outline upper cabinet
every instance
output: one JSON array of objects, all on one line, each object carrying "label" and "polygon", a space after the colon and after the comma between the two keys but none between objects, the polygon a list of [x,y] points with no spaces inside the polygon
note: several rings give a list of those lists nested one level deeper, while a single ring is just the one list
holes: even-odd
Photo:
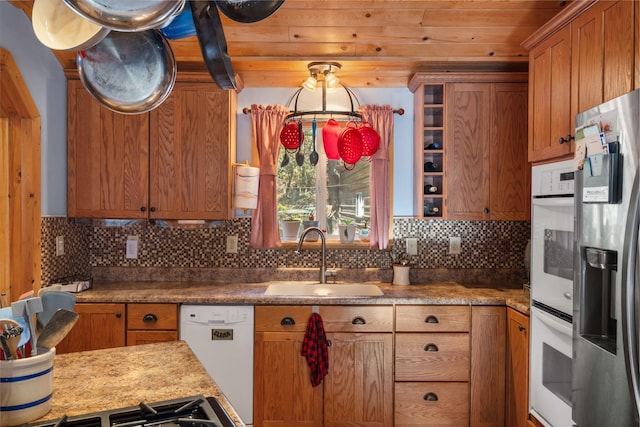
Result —
[{"label": "upper cabinet", "polygon": [[79,80],[68,80],[68,217],[110,218],[197,219],[227,219],[230,215],[230,193],[231,165],[235,158],[235,130],[236,92],[221,90],[212,82],[177,81],[170,97],[157,108],[150,112],[136,115],[125,115],[113,112],[103,107],[88,94]]},{"label": "upper cabinet", "polygon": [[529,161],[534,162],[566,157],[573,153],[574,117],[580,112],[640,87],[640,52],[639,7],[637,2],[619,1],[575,2],[523,43],[529,51],[530,84],[529,89]]},{"label": "upper cabinet", "polygon": [[415,216],[460,220],[526,220],[530,217],[529,194],[530,170],[527,158],[527,75],[522,73],[458,74],[457,73],[415,75],[409,86],[415,92],[414,151],[415,191],[414,206]]}]

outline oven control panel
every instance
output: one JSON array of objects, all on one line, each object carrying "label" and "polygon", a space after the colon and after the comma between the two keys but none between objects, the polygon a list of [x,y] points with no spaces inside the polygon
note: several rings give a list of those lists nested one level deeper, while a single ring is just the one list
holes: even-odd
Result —
[{"label": "oven control panel", "polygon": [[532,167],[532,197],[557,196],[574,196],[574,191],[575,169],[574,163],[571,159],[566,161],[556,162]]}]

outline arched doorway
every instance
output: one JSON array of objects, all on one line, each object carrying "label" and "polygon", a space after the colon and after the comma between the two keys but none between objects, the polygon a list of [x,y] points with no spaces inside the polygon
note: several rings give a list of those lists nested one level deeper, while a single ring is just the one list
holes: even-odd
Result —
[{"label": "arched doorway", "polygon": [[22,293],[32,290],[36,291],[40,288],[41,266],[41,181],[40,162],[41,124],[40,115],[10,51],[0,47],[0,292],[6,293],[7,301],[15,301]]}]

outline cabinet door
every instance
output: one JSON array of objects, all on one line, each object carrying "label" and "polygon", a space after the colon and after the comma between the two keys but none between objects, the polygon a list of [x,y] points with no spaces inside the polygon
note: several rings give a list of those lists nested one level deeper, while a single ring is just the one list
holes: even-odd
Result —
[{"label": "cabinet door", "polygon": [[150,217],[169,219],[228,219],[230,214],[230,163],[236,160],[230,157],[232,122],[235,118],[235,92],[219,89],[214,83],[197,83],[177,82],[171,95],[163,104],[151,112],[150,162]]},{"label": "cabinet door", "polygon": [[447,184],[447,219],[476,220],[488,218],[490,198],[489,176],[490,158],[489,146],[490,118],[490,84],[458,83],[446,85],[446,122],[447,142],[445,172]]},{"label": "cabinet door", "polygon": [[494,306],[472,306],[471,347],[470,427],[501,427],[505,425],[505,369],[506,335],[506,307]]},{"label": "cabinet door", "polygon": [[529,318],[521,313],[509,308],[507,311],[507,330],[508,350],[507,354],[506,391],[506,425],[512,427],[526,427],[528,418],[528,382],[529,362]]},{"label": "cabinet door", "polygon": [[113,112],[101,106],[84,88],[79,80],[68,80],[67,203],[68,217],[121,218],[145,218],[148,198],[148,146],[149,118],[148,114],[126,115]]},{"label": "cabinet door", "polygon": [[125,304],[91,303],[78,303],[73,310],[79,313],[79,318],[76,324],[68,334],[56,347],[56,352],[60,354],[79,351],[84,351],[102,349],[125,346]]},{"label": "cabinet door", "polygon": [[322,386],[312,387],[310,380],[310,371],[305,359],[301,354],[304,333],[296,332],[255,332],[254,363],[254,427],[274,426],[289,427],[323,427],[322,412]]},{"label": "cabinet door", "polygon": [[572,117],[581,112],[633,90],[634,38],[634,15],[633,2],[623,0],[621,1],[599,1],[571,23],[572,51],[572,73],[571,77],[572,103]]},{"label": "cabinet door", "polygon": [[324,380],[324,427],[353,426],[373,426],[380,427],[393,425],[393,338],[391,333],[329,333],[328,337],[331,342],[329,349],[329,373]]},{"label": "cabinet door", "polygon": [[573,152],[573,143],[559,143],[559,139],[573,134],[573,119],[570,106],[571,96],[571,31],[570,26],[566,26],[529,52],[529,143],[528,158],[530,162],[540,161],[568,155]]},{"label": "cabinet door", "polygon": [[530,220],[530,165],[528,161],[526,148],[527,124],[527,83],[501,83],[491,85],[491,134],[489,143],[490,147],[490,218],[494,220]]}]

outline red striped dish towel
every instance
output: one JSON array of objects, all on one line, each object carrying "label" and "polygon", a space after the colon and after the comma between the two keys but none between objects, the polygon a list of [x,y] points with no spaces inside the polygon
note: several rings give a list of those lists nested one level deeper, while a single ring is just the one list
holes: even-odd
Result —
[{"label": "red striped dish towel", "polygon": [[317,313],[313,313],[309,320],[304,338],[301,355],[305,357],[310,368],[311,383],[313,387],[320,385],[323,379],[328,373],[329,368],[328,349],[328,343],[324,329],[321,316]]}]

